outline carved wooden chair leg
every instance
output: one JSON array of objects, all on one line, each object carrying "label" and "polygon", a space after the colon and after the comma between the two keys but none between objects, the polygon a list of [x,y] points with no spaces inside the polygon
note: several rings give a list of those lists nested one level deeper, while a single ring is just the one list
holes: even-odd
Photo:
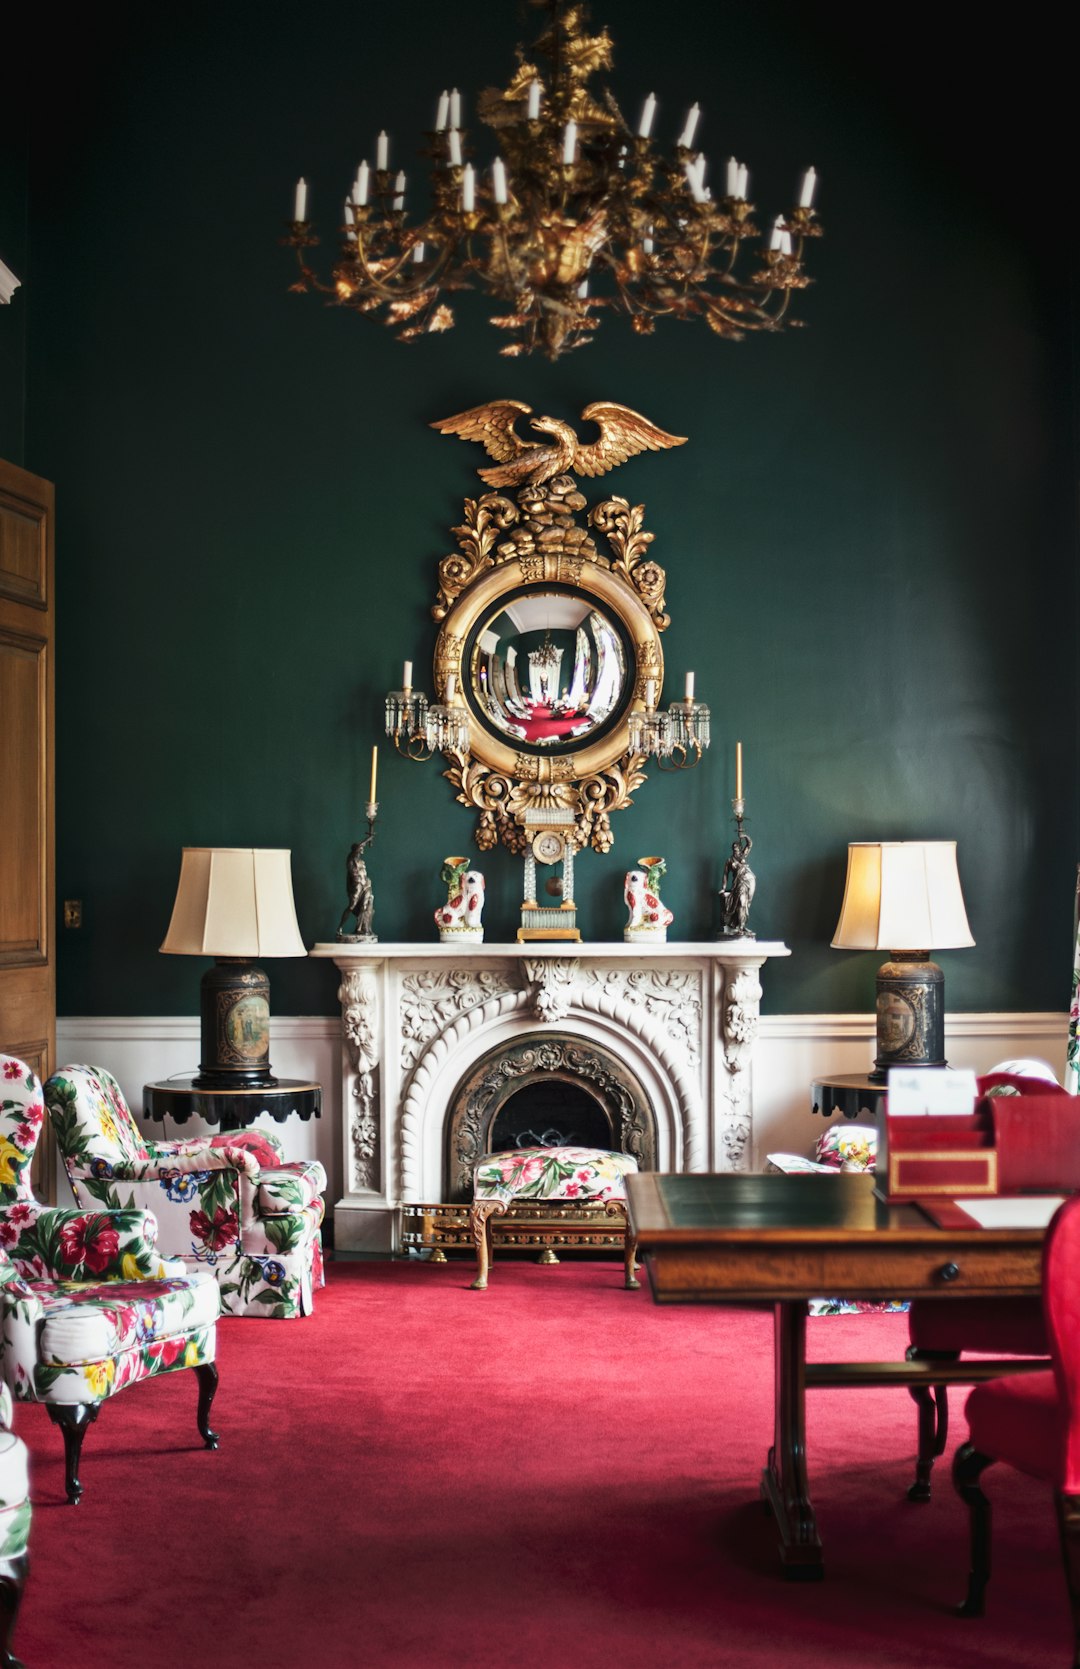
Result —
[{"label": "carved wooden chair leg", "polygon": [[1072,1615],[1074,1643],[1073,1669],[1080,1669],[1080,1496],[1055,1490],[1055,1495],[1065,1573]]},{"label": "carved wooden chair leg", "polygon": [[51,1422],[60,1426],[63,1434],[65,1453],[65,1486],[69,1503],[77,1504],[83,1492],[83,1487],[78,1476],[82,1444],[86,1428],[98,1418],[100,1404],[46,1404]]},{"label": "carved wooden chair leg", "polygon": [[993,1462],[993,1457],[981,1453],[969,1442],[957,1449],[953,1464],[953,1479],[956,1490],[969,1507],[970,1537],[970,1567],[966,1598],[958,1608],[958,1614],[964,1616],[982,1616],[985,1608],[985,1591],[991,1568],[991,1507],[979,1484],[982,1471]]},{"label": "carved wooden chair leg", "polygon": [[631,1235],[627,1217],[625,1201],[617,1199],[610,1199],[606,1202],[605,1211],[608,1216],[621,1218],[624,1231],[624,1285],[626,1290],[638,1290],[640,1285],[635,1275],[637,1242]]},{"label": "carved wooden chair leg", "polygon": [[624,1284],[626,1290],[637,1290],[641,1287],[636,1277],[637,1262],[636,1261],[637,1243],[636,1239],[631,1237],[628,1228],[626,1237],[624,1258],[625,1278]]},{"label": "carved wooden chair leg", "polygon": [[[928,1502],[931,1497],[931,1475],[934,1461],[943,1454],[947,1443],[949,1424],[947,1386],[916,1385],[908,1388],[918,1410],[918,1440],[915,1479],[908,1491],[908,1499],[914,1502]],[[951,1362],[958,1360],[960,1352],[933,1352],[911,1345],[904,1354],[908,1361],[938,1360]]]},{"label": "carved wooden chair leg", "polygon": [[215,1363],[205,1363],[196,1366],[194,1370],[198,1383],[198,1397],[197,1418],[198,1428],[207,1448],[213,1450],[218,1448],[219,1438],[217,1433],[211,1429],[209,1422],[211,1408],[218,1386],[219,1374]]},{"label": "carved wooden chair leg", "polygon": [[24,1669],[22,1662],[14,1656],[11,1647],[12,1638],[20,1607],[27,1569],[27,1554],[25,1550],[11,1559],[0,1559],[0,1669]]},{"label": "carved wooden chair leg", "polygon": [[492,1258],[490,1218],[505,1211],[504,1203],[497,1200],[482,1200],[474,1202],[470,1212],[470,1223],[472,1235],[477,1249],[477,1277],[471,1285],[471,1290],[487,1290],[488,1276]]}]

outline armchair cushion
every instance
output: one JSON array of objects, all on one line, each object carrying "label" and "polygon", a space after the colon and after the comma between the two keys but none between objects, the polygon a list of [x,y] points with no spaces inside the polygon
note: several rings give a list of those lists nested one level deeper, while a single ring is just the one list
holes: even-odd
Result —
[{"label": "armchair cushion", "polygon": [[221,1308],[216,1284],[212,1279],[183,1277],[175,1280],[107,1283],[92,1286],[64,1281],[52,1285],[29,1283],[42,1306],[43,1322],[40,1338],[40,1354],[44,1363],[52,1365],[84,1364],[120,1354],[136,1345],[163,1341],[215,1323]]},{"label": "armchair cushion", "polygon": [[476,1165],[474,1172],[474,1199],[496,1199],[508,1203],[513,1199],[590,1200],[625,1199],[625,1176],[638,1170],[637,1162],[632,1155],[605,1150],[579,1147],[524,1148],[491,1155]]}]

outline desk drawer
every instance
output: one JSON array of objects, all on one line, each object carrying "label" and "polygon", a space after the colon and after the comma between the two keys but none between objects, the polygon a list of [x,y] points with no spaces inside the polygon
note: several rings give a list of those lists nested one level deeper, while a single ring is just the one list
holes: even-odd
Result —
[{"label": "desk drawer", "polygon": [[1041,1289],[1041,1248],[1035,1244],[980,1244],[969,1241],[953,1244],[887,1244],[870,1239],[865,1246],[825,1247],[811,1242],[775,1248],[747,1245],[710,1248],[683,1248],[669,1245],[653,1253],[646,1245],[654,1294],[658,1301],[810,1298],[814,1296],[902,1299],[919,1296],[1001,1296],[1038,1294]]}]

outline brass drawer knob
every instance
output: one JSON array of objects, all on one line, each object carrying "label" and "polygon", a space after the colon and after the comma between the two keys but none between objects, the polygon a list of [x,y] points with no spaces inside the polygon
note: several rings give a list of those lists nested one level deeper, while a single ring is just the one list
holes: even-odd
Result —
[{"label": "brass drawer knob", "polygon": [[960,1274],[960,1267],[954,1262],[948,1262],[942,1266],[939,1272],[940,1279],[944,1282],[951,1282],[956,1280]]}]

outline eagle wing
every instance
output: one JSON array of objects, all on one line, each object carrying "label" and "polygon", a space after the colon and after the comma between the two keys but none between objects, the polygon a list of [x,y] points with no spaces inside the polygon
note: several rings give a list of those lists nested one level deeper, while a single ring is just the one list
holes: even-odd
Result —
[{"label": "eagle wing", "polygon": [[524,440],[518,436],[514,427],[518,416],[530,413],[532,409],[528,404],[514,400],[502,400],[487,403],[443,420],[433,422],[430,426],[444,433],[454,434],[464,439],[478,441],[483,445],[490,456],[500,463],[507,463],[519,458],[524,451],[537,445],[536,441]]},{"label": "eagle wing", "polygon": [[601,430],[598,440],[578,448],[571,468],[574,472],[587,476],[597,476],[620,465],[641,451],[665,449],[685,443],[686,438],[669,434],[632,409],[613,402],[594,402],[581,413],[583,420],[596,423]]}]

